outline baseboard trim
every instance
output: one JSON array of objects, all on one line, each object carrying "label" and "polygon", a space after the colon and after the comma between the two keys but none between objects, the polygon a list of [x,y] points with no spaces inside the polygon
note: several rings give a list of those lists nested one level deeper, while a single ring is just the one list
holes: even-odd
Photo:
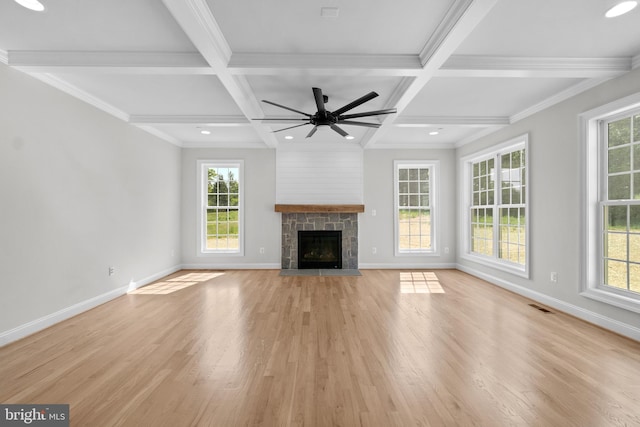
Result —
[{"label": "baseboard trim", "polygon": [[455,267],[459,270],[484,280],[490,283],[531,299],[535,301],[576,317],[587,322],[629,338],[640,342],[640,328],[627,324],[583,308],[532,290],[512,283],[467,266],[459,264]]},{"label": "baseboard trim", "polygon": [[181,265],[178,265],[157,273],[135,282],[131,281],[128,286],[123,286],[62,309],[6,331],[0,333],[0,347],[26,337],[91,309],[124,295],[129,291],[140,287],[181,269]]},{"label": "baseboard trim", "polygon": [[358,268],[361,269],[417,269],[421,270],[430,269],[454,269],[458,266],[454,263],[437,263],[433,264],[415,263],[406,263],[408,264],[400,263],[360,263]]},{"label": "baseboard trim", "polygon": [[274,269],[281,270],[281,263],[257,263],[253,264],[249,263],[246,264],[242,263],[235,264],[231,263],[227,264],[227,263],[199,263],[195,264],[182,264],[180,268],[187,270],[232,270],[255,269],[273,270]]}]

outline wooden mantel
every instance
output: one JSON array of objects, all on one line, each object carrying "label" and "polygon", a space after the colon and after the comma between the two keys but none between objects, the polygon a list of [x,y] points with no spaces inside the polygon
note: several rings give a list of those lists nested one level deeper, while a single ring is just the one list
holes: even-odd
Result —
[{"label": "wooden mantel", "polygon": [[286,204],[275,204],[275,212],[290,213],[360,213],[364,212],[364,205],[360,204]]}]

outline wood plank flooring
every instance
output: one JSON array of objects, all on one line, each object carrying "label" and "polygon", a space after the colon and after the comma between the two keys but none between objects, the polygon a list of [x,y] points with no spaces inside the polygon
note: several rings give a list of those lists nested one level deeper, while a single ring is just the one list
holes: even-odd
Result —
[{"label": "wood plank flooring", "polygon": [[580,426],[640,426],[640,344],[557,312],[545,313],[528,305],[533,302],[458,271],[363,270],[360,277],[281,277],[278,270],[248,271],[182,271],[151,285],[0,349],[0,403],[69,403],[72,426]]}]

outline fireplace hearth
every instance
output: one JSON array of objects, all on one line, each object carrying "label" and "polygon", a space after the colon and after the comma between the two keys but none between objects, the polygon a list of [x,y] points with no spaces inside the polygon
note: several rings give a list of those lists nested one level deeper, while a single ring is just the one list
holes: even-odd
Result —
[{"label": "fireplace hearth", "polygon": [[342,231],[308,231],[298,230],[298,265],[299,269],[313,269],[317,268],[326,269],[342,269]]}]

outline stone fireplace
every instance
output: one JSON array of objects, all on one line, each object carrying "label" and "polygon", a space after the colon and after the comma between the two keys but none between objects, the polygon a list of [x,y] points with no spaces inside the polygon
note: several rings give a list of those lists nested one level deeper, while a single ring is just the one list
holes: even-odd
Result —
[{"label": "stone fireplace", "polygon": [[[282,269],[300,269],[298,252],[299,248],[298,231],[341,231],[341,269],[358,269],[358,218],[357,213],[364,211],[364,205],[276,205],[276,212],[282,212],[282,257],[281,261]],[[309,267],[313,268],[325,268],[323,267]]]}]

